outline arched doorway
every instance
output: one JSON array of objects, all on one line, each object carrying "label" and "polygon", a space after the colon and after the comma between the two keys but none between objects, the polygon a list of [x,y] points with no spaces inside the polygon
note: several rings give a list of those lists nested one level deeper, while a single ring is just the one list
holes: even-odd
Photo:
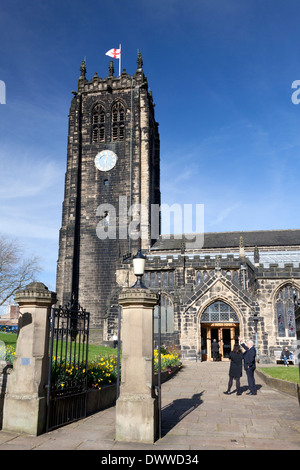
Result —
[{"label": "arched doorway", "polygon": [[209,361],[213,360],[212,350],[211,346],[215,339],[218,344],[219,348],[218,360],[224,361],[229,360],[229,354],[238,338],[239,334],[239,320],[237,314],[233,308],[225,302],[218,300],[207,307],[204,311],[200,319],[201,335],[201,356],[203,361]]}]

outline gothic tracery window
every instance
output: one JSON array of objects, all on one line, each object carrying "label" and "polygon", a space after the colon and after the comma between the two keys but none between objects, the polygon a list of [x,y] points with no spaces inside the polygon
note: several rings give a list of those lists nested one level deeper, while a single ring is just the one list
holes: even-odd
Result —
[{"label": "gothic tracery window", "polygon": [[99,104],[93,108],[92,119],[92,141],[95,142],[104,142],[105,140],[105,110],[103,106]]},{"label": "gothic tracery window", "polygon": [[124,140],[125,134],[125,109],[122,103],[118,101],[113,105],[112,112],[112,140]]},{"label": "gothic tracery window", "polygon": [[276,313],[277,318],[278,336],[281,337],[295,337],[295,313],[294,294],[294,290],[295,290],[291,284],[287,284],[280,289],[277,295],[275,303]]},{"label": "gothic tracery window", "polygon": [[174,285],[174,271],[172,270],[169,270],[165,271],[146,271],[144,275],[144,284],[145,284],[147,288],[152,288],[156,289],[161,288],[166,288],[173,287]]},{"label": "gothic tracery window", "polygon": [[196,275],[196,282],[197,286],[199,286],[206,282],[209,278],[210,277],[209,273],[205,270],[203,271],[198,271]]},{"label": "gothic tracery window", "polygon": [[222,301],[216,301],[208,306],[203,313],[201,317],[201,323],[206,322],[210,323],[219,322],[239,322],[238,316],[231,306]]}]

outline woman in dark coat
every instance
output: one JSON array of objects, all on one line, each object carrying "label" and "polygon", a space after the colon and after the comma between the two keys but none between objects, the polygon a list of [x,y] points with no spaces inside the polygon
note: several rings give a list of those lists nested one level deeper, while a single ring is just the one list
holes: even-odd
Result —
[{"label": "woman in dark coat", "polygon": [[236,344],[233,349],[233,351],[231,351],[229,355],[229,359],[231,360],[229,372],[229,378],[228,387],[226,392],[223,393],[228,394],[229,394],[233,383],[233,379],[234,377],[236,381],[237,395],[241,395],[240,388],[240,378],[242,375],[242,368],[243,354],[238,344]]}]

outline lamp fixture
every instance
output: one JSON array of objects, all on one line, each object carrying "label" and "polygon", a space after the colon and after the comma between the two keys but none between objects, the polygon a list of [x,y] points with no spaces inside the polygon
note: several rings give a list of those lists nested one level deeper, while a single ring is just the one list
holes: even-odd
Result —
[{"label": "lamp fixture", "polygon": [[145,268],[146,256],[144,256],[140,248],[139,249],[137,253],[133,258],[133,267],[134,273],[137,278],[137,280],[133,288],[146,288],[146,287],[142,282],[142,278],[144,274],[145,270]]}]

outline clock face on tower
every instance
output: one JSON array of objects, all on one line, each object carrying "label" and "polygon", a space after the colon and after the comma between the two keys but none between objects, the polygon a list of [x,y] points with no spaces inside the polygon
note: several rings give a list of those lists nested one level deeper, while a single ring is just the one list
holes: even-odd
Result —
[{"label": "clock face on tower", "polygon": [[116,164],[118,156],[113,151],[109,150],[103,150],[96,155],[95,160],[95,164],[96,168],[100,170],[105,172],[111,170]]}]

